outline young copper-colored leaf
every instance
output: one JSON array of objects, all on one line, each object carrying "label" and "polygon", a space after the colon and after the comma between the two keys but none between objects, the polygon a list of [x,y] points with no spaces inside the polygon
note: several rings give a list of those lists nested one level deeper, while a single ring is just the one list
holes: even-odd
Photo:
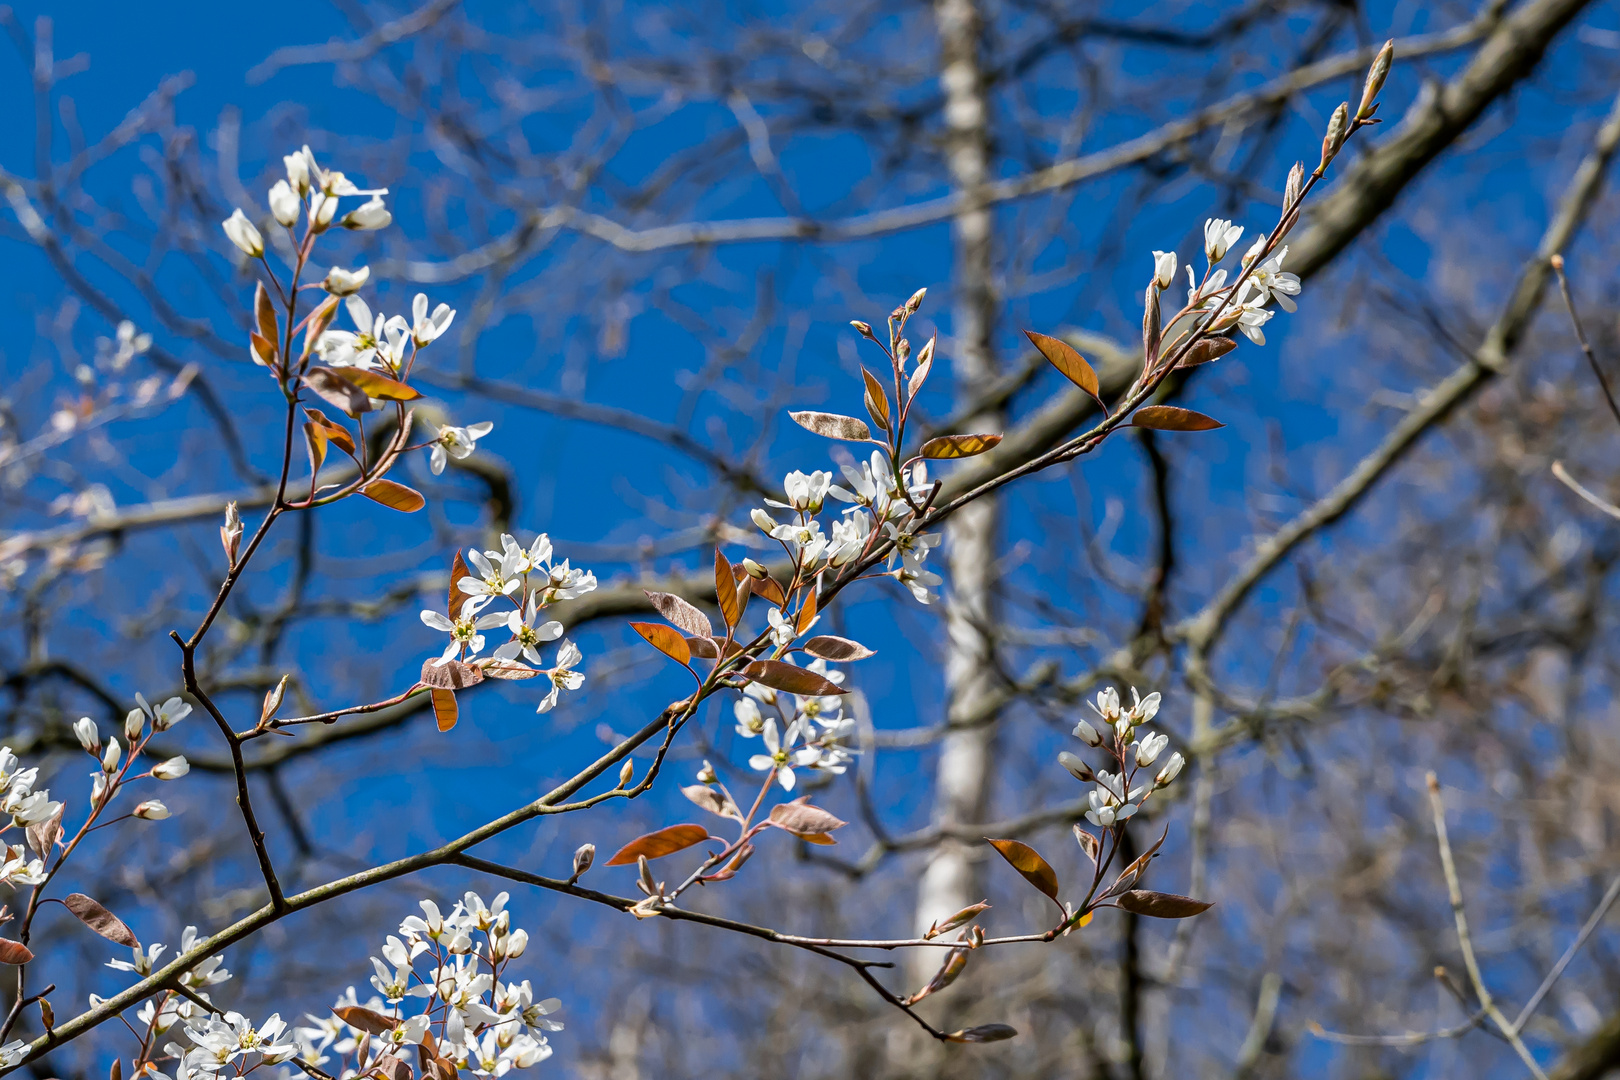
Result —
[{"label": "young copper-colored leaf", "polygon": [[975,919],[992,905],[986,900],[962,909],[941,922],[935,922],[923,936],[924,940],[929,940],[967,924]]},{"label": "young copper-colored leaf", "polygon": [[831,635],[818,635],[805,641],[803,647],[806,652],[815,657],[838,663],[857,661],[875,655],[874,651],[853,640]]},{"label": "young copper-colored leaf", "polygon": [[432,659],[423,662],[419,682],[432,688],[451,690],[463,689],[483,681],[486,672],[481,668],[455,659],[442,664]]},{"label": "young copper-colored leaf", "polygon": [[796,834],[800,839],[808,843],[819,845],[836,845],[837,841],[830,835],[826,833],[805,833],[803,834]]},{"label": "young copper-colored leaf", "polygon": [[1225,425],[1200,412],[1173,406],[1147,406],[1138,410],[1132,417],[1132,426],[1159,430],[1180,431],[1197,431],[1217,429]]},{"label": "young copper-colored leaf", "polygon": [[1072,346],[1058,338],[1025,330],[1025,334],[1047,360],[1079,388],[1094,398],[1099,398],[1100,386],[1098,378],[1093,368]]},{"label": "young copper-colored leaf", "polygon": [[421,393],[411,386],[375,371],[353,368],[344,370],[345,377],[371,398],[395,401],[408,401],[421,397]]},{"label": "young copper-colored leaf", "polygon": [[327,439],[323,429],[312,421],[306,421],[303,425],[303,431],[306,441],[306,447],[312,476],[318,475],[326,455]]},{"label": "young copper-colored leaf", "polygon": [[257,332],[251,332],[250,341],[253,355],[268,365],[277,363],[279,359],[279,352],[273,340],[265,337]]},{"label": "young copper-colored leaf", "polygon": [[721,550],[716,547],[714,569],[717,601],[725,625],[729,628],[737,627],[741,617],[741,608],[738,596],[736,580],[732,565]]},{"label": "young copper-colored leaf", "polygon": [[848,823],[821,808],[809,805],[806,796],[791,802],[777,805],[771,811],[768,819],[770,824],[798,835],[808,837],[813,834],[827,834]]},{"label": "young copper-colored leaf", "polygon": [[1007,1024],[994,1023],[958,1030],[945,1036],[946,1041],[958,1043],[984,1043],[1008,1040],[1017,1036],[1018,1030]]},{"label": "young copper-colored leaf", "polygon": [[689,635],[714,637],[714,629],[707,615],[683,598],[669,593],[646,591],[646,595],[663,618]]},{"label": "young copper-colored leaf", "polygon": [[447,732],[455,726],[458,720],[458,707],[454,690],[434,687],[430,691],[431,702],[438,728],[442,732]]},{"label": "young copper-colored leaf", "polygon": [[340,1006],[330,1010],[342,1021],[352,1027],[364,1032],[375,1035],[382,1035],[393,1031],[397,1025],[396,1021],[375,1011],[358,1006]]},{"label": "young copper-colored leaf", "polygon": [[667,827],[637,838],[619,850],[605,865],[612,866],[635,864],[639,858],[656,859],[685,849],[708,839],[709,835],[704,827],[694,824],[680,824]]},{"label": "young copper-colored leaf", "polygon": [[1010,839],[986,839],[1010,865],[1035,887],[1054,901],[1058,901],[1058,883],[1054,869],[1032,848],[1018,841]]},{"label": "young copper-colored leaf", "polygon": [[361,493],[374,501],[399,511],[408,513],[421,509],[425,504],[425,499],[420,493],[409,487],[383,478],[372,481],[361,489]]},{"label": "young copper-colored leaf", "polygon": [[915,398],[930,374],[935,352],[937,334],[931,336],[929,340],[918,352],[914,369],[908,379],[906,390],[908,401]]},{"label": "young copper-colored leaf", "polygon": [[111,1064],[109,1069],[108,1080],[123,1080],[123,1072],[122,1059],[115,1057]]},{"label": "young copper-colored leaf", "polygon": [[356,417],[371,409],[369,396],[345,376],[332,369],[321,367],[313,367],[305,374],[305,384],[319,396],[351,417]]},{"label": "young copper-colored leaf", "polygon": [[805,597],[795,623],[795,630],[799,633],[805,632],[816,619],[818,607],[818,594],[813,586],[805,592]]},{"label": "young copper-colored leaf", "polygon": [[719,659],[720,655],[719,642],[714,638],[698,636],[686,636],[684,639],[692,656],[705,659]]},{"label": "young copper-colored leaf", "polygon": [[870,429],[865,422],[853,417],[816,411],[790,412],[790,417],[801,426],[815,433],[829,438],[852,441],[871,441]]},{"label": "young copper-colored leaf", "polygon": [[459,618],[462,607],[469,596],[459,588],[459,580],[470,575],[460,549],[458,548],[453,559],[448,592],[448,613],[452,620]]},{"label": "young copper-colored leaf", "polygon": [[81,893],[73,893],[64,898],[63,903],[79,920],[99,935],[118,944],[134,949],[140,949],[139,941],[127,925],[93,898]]},{"label": "young copper-colored leaf", "polygon": [[1096,837],[1082,827],[1079,823],[1075,823],[1072,828],[1078,844],[1087,857],[1095,864],[1098,858],[1100,850],[1100,844]]},{"label": "young copper-colored leaf", "polygon": [[677,631],[670,627],[659,624],[633,622],[629,625],[657,649],[684,666],[689,666],[692,654],[685,638]]},{"label": "young copper-colored leaf", "polygon": [[779,584],[772,577],[756,578],[749,576],[747,580],[752,591],[779,606],[786,602],[785,594]]},{"label": "young copper-colored leaf", "polygon": [[780,661],[765,660],[751,663],[744,669],[744,674],[764,686],[801,696],[825,696],[846,694],[850,691],[814,672]]},{"label": "young copper-colored leaf", "polygon": [[33,954],[29,949],[18,941],[0,938],[0,964],[19,965],[29,963],[33,958]]},{"label": "young copper-colored leaf", "polygon": [[308,357],[335,317],[339,298],[331,295],[317,307],[305,324],[302,352],[304,358]]},{"label": "young copper-colored leaf", "polygon": [[279,324],[273,303],[261,280],[256,285],[254,307],[258,334],[272,342],[279,338]]},{"label": "young copper-colored leaf", "polygon": [[952,984],[960,975],[965,968],[969,953],[968,949],[960,947],[949,950],[941,967],[929,983],[903,1000],[905,1005],[912,1005]]},{"label": "young copper-colored leaf", "polygon": [[1234,338],[1216,336],[1203,338],[1194,344],[1178,364],[1178,368],[1186,368],[1210,362],[1234,350],[1238,346]]},{"label": "young copper-colored leaf", "polygon": [[1133,913],[1154,918],[1175,919],[1187,918],[1201,913],[1212,906],[1212,902],[1205,902],[1181,895],[1142,890],[1130,890],[1119,895],[1116,901],[1120,907]]},{"label": "young copper-colored leaf", "polygon": [[861,370],[865,388],[865,405],[875,424],[886,431],[890,429],[890,408],[886,392],[881,383],[863,366]]},{"label": "young copper-colored leaf", "polygon": [[374,1074],[382,1080],[412,1080],[413,1072],[409,1065],[401,1058],[394,1054],[386,1054],[375,1061],[371,1068]]},{"label": "young copper-colored leaf", "polygon": [[1110,896],[1115,895],[1129,888],[1141,875],[1162,846],[1168,834],[1168,823],[1158,839],[1120,873],[1105,895]]},{"label": "young copper-colored leaf", "polygon": [[988,451],[996,446],[1002,439],[1001,434],[963,434],[936,437],[925,442],[919,450],[923,457],[937,459],[950,459],[974,456]]},{"label": "young copper-colored leaf", "polygon": [[28,826],[26,832],[28,846],[37,854],[43,856],[52,850],[64,833],[61,823],[64,814],[65,806],[59,803],[51,817]]},{"label": "young copper-colored leaf", "polygon": [[680,788],[683,795],[696,805],[710,812],[722,817],[742,820],[742,815],[734,803],[722,793],[704,784],[696,784]]},{"label": "young copper-colored leaf", "polygon": [[320,428],[328,442],[338,446],[346,452],[353,455],[356,449],[355,443],[347,429],[333,422],[320,410],[305,406],[304,410],[310,421]]}]

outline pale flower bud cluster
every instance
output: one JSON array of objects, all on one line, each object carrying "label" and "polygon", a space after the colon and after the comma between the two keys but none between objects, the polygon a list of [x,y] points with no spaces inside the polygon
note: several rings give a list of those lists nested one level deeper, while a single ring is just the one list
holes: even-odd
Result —
[{"label": "pale flower bud cluster", "polygon": [[1174,781],[1185,763],[1180,752],[1172,753],[1158,773],[1148,780],[1140,774],[1157,763],[1170,742],[1164,733],[1149,732],[1142,727],[1156,716],[1162,698],[1156,691],[1143,698],[1133,688],[1131,707],[1125,708],[1116,689],[1110,687],[1100,691],[1091,707],[1101,722],[1098,726],[1083,718],[1077,722],[1073,734],[1091,748],[1105,748],[1113,758],[1116,769],[1091,769],[1079,756],[1066,752],[1059,754],[1059,763],[1079,780],[1097,785],[1088,794],[1087,821],[1106,829],[1135,815],[1150,794]]}]

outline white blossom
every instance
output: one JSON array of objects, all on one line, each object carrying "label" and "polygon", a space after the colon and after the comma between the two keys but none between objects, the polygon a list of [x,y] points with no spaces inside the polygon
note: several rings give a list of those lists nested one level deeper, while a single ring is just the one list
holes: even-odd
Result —
[{"label": "white blossom", "polygon": [[492,422],[480,422],[465,427],[445,426],[437,428],[430,450],[430,468],[434,475],[442,474],[450,457],[462,461],[474,452],[478,440],[489,434],[494,426]]},{"label": "white blossom", "polygon": [[224,232],[234,245],[251,258],[258,258],[263,255],[264,249],[262,236],[254,225],[238,207],[229,218],[222,222]]},{"label": "white blossom", "polygon": [[556,666],[546,673],[551,683],[551,688],[548,694],[540,703],[536,710],[539,714],[547,712],[555,707],[563,690],[575,691],[582,686],[585,678],[584,674],[573,669],[582,661],[582,655],[578,647],[571,640],[564,640],[557,654]]}]

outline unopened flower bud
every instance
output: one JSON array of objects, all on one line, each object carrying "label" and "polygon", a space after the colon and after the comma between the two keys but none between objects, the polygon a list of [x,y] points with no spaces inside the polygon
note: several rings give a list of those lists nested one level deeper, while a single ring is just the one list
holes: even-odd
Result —
[{"label": "unopened flower bud", "polygon": [[911,353],[911,346],[909,340],[902,338],[898,343],[896,353],[900,364],[903,369],[910,357]]},{"label": "unopened flower bud", "polygon": [[621,767],[619,774],[619,786],[623,788],[628,786],[633,776],[633,761],[627,758]]},{"label": "unopened flower bud", "polygon": [[1115,723],[1115,732],[1120,740],[1128,740],[1132,731],[1133,723],[1132,717],[1128,714],[1121,716]]},{"label": "unopened flower bud", "polygon": [[310,229],[317,233],[323,232],[330,227],[339,205],[338,197],[322,192],[316,192],[311,201],[309,215]]},{"label": "unopened flower bud", "polygon": [[1160,290],[1169,288],[1175,278],[1177,267],[1177,257],[1175,252],[1154,251],[1154,282]]},{"label": "unopened flower bud", "polygon": [[1089,782],[1094,778],[1092,772],[1085,762],[1078,756],[1066,751],[1058,754],[1058,762],[1075,777],[1083,782]]},{"label": "unopened flower bud", "polygon": [[109,775],[117,771],[122,754],[122,746],[114,736],[108,739],[102,758],[102,770]]},{"label": "unopened flower bud", "polygon": [[703,765],[697,774],[697,782],[707,785],[716,783],[718,778],[716,772],[708,760],[704,760]]},{"label": "unopened flower bud", "polygon": [[101,748],[101,739],[98,727],[90,717],[83,717],[73,724],[73,732],[86,752],[95,755],[99,755]]},{"label": "unopened flower bud", "polygon": [[348,296],[358,291],[365,283],[369,277],[369,266],[363,266],[353,271],[337,267],[333,267],[322,282],[322,287],[333,296]]},{"label": "unopened flower bud", "polygon": [[306,195],[310,189],[309,154],[306,146],[301,152],[284,156],[283,160],[291,186],[300,195]]},{"label": "unopened flower bud", "polygon": [[146,719],[145,713],[137,709],[126,715],[123,730],[127,741],[132,747],[138,741],[144,730]]},{"label": "unopened flower bud", "polygon": [[918,290],[909,298],[904,307],[905,312],[908,316],[915,313],[920,307],[927,292],[927,288],[922,288]]},{"label": "unopened flower bud", "polygon": [[1394,48],[1394,40],[1388,40],[1382,47],[1370,67],[1357,113],[1357,118],[1364,120],[1372,115],[1377,97],[1383,86],[1390,69]]},{"label": "unopened flower bud", "polygon": [[505,954],[507,958],[514,959],[521,957],[526,950],[528,939],[528,933],[521,928],[514,931],[505,939]]},{"label": "unopened flower bud", "polygon": [[264,725],[272,719],[283,703],[285,693],[290,679],[290,675],[284,674],[276,686],[267,692],[263,701],[260,724]]},{"label": "unopened flower bud", "polygon": [[1304,175],[1304,171],[1302,162],[1296,162],[1290,170],[1286,181],[1284,197],[1284,205],[1285,209],[1294,207],[1300,199],[1302,194]]},{"label": "unopened flower bud", "polygon": [[768,571],[763,565],[750,558],[744,558],[742,565],[746,573],[751,577],[758,580],[762,580],[769,576]]},{"label": "unopened flower bud", "polygon": [[762,509],[756,508],[751,511],[750,517],[753,523],[763,531],[769,533],[777,527],[777,523]]},{"label": "unopened flower bud", "polygon": [[234,567],[244,529],[235,500],[227,503],[225,514],[225,521],[220,530],[222,545],[227,556],[228,565]]},{"label": "unopened flower bud", "polygon": [[1079,719],[1073,731],[1073,735],[1079,738],[1088,745],[1093,747],[1100,746],[1103,740],[1101,735],[1094,726],[1084,719]]},{"label": "unopened flower bud", "polygon": [[852,320],[851,325],[863,336],[869,338],[873,337],[870,324],[860,320]]},{"label": "unopened flower bud", "polygon": [[374,195],[369,201],[346,214],[340,223],[346,229],[367,231],[380,229],[390,225],[392,216],[380,196]]},{"label": "unopened flower bud", "polygon": [[587,843],[580,846],[575,852],[573,858],[573,879],[576,880],[592,866],[594,860],[595,852],[594,844]]},{"label": "unopened flower bud", "polygon": [[1179,775],[1185,763],[1183,755],[1179,752],[1174,752],[1158,774],[1155,780],[1155,786],[1161,788],[1167,786]]},{"label": "unopened flower bud", "polygon": [[302,205],[301,199],[292,189],[286,180],[278,180],[268,192],[268,200],[272,214],[280,225],[290,227],[296,224]]},{"label": "unopened flower bud", "polygon": [[262,236],[240,208],[237,208],[229,218],[222,222],[222,227],[228,238],[236,246],[245,254],[253,258],[262,257],[264,250]]},{"label": "unopened flower bud", "polygon": [[162,820],[171,816],[171,811],[159,800],[148,800],[138,805],[133,812],[133,816],[147,820]]},{"label": "unopened flower bud", "polygon": [[164,781],[170,781],[178,779],[186,775],[189,771],[189,762],[183,755],[168,759],[153,767],[152,774],[155,778]]},{"label": "unopened flower bud", "polygon": [[1316,172],[1322,174],[1341,149],[1348,134],[1347,129],[1349,114],[1348,103],[1341,103],[1331,116],[1323,141],[1321,159]]}]

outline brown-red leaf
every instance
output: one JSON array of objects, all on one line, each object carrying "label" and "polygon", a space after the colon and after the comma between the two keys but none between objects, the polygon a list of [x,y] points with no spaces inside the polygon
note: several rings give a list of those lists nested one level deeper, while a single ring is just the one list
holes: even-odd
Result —
[{"label": "brown-red leaf", "polygon": [[934,459],[951,459],[975,456],[993,449],[1002,439],[1001,434],[963,434],[936,437],[925,442],[919,451],[923,457]]},{"label": "brown-red leaf", "polygon": [[639,837],[622,847],[605,865],[610,866],[634,864],[642,857],[654,859],[678,852],[708,839],[709,835],[705,827],[695,824],[677,824]]},{"label": "brown-red leaf", "polygon": [[1094,398],[1099,398],[1100,383],[1094,369],[1072,346],[1058,338],[1025,330],[1025,334],[1046,359],[1078,387]]},{"label": "brown-red leaf", "polygon": [[1119,895],[1116,901],[1121,908],[1139,915],[1167,919],[1187,918],[1199,914],[1213,906],[1211,902],[1200,901],[1183,895],[1141,890],[1130,890]]},{"label": "brown-red leaf", "polygon": [[93,898],[81,893],[73,893],[64,898],[63,903],[79,920],[99,935],[113,942],[138,950],[140,946],[139,941],[126,924]]},{"label": "brown-red leaf", "polygon": [[871,441],[870,429],[866,423],[854,417],[816,411],[790,412],[790,417],[801,426],[815,433],[829,438],[852,441]]},{"label": "brown-red leaf", "polygon": [[684,666],[689,666],[692,654],[686,639],[681,633],[671,627],[660,624],[633,622],[629,625],[657,649]]},{"label": "brown-red leaf", "polygon": [[1179,431],[1199,431],[1217,429],[1223,427],[1222,423],[1204,414],[1191,410],[1173,406],[1147,406],[1138,410],[1132,417],[1132,426],[1158,430]]},{"label": "brown-red leaf", "polygon": [[448,690],[462,689],[483,681],[486,673],[480,668],[454,659],[442,664],[435,660],[428,660],[423,663],[419,681],[429,687]]},{"label": "brown-red leaf", "polygon": [[818,635],[807,640],[803,646],[804,650],[812,656],[834,662],[849,662],[861,660],[874,655],[874,651],[853,640],[831,635]]},{"label": "brown-red leaf", "polygon": [[771,810],[768,821],[774,826],[807,838],[813,835],[829,833],[848,824],[829,812],[809,804],[806,796],[791,802],[777,805]]},{"label": "brown-red leaf", "polygon": [[375,1035],[382,1035],[393,1031],[397,1025],[396,1021],[375,1011],[358,1006],[340,1006],[330,1010],[343,1022],[356,1029]]},{"label": "brown-red leaf", "polygon": [[20,942],[9,939],[0,938],[0,963],[12,965],[19,965],[29,963],[33,958],[32,952]]},{"label": "brown-red leaf", "polygon": [[646,595],[661,616],[688,635],[714,637],[714,630],[708,616],[683,598],[670,593],[646,591]]},{"label": "brown-red leaf", "polygon": [[455,726],[458,720],[458,706],[453,690],[434,687],[430,691],[430,697],[438,728],[442,732],[447,732]]},{"label": "brown-red leaf", "polygon": [[850,691],[814,672],[780,661],[765,660],[751,663],[744,669],[744,674],[764,686],[800,696],[825,696],[846,694]]},{"label": "brown-red leaf", "polygon": [[361,490],[362,494],[376,502],[402,512],[413,512],[422,508],[425,504],[425,497],[410,487],[382,478],[372,481]]},{"label": "brown-red leaf", "polygon": [[1006,861],[1030,883],[1054,901],[1058,902],[1058,883],[1054,869],[1032,848],[1018,841],[1010,839],[996,839],[986,837],[987,842],[991,844]]}]

